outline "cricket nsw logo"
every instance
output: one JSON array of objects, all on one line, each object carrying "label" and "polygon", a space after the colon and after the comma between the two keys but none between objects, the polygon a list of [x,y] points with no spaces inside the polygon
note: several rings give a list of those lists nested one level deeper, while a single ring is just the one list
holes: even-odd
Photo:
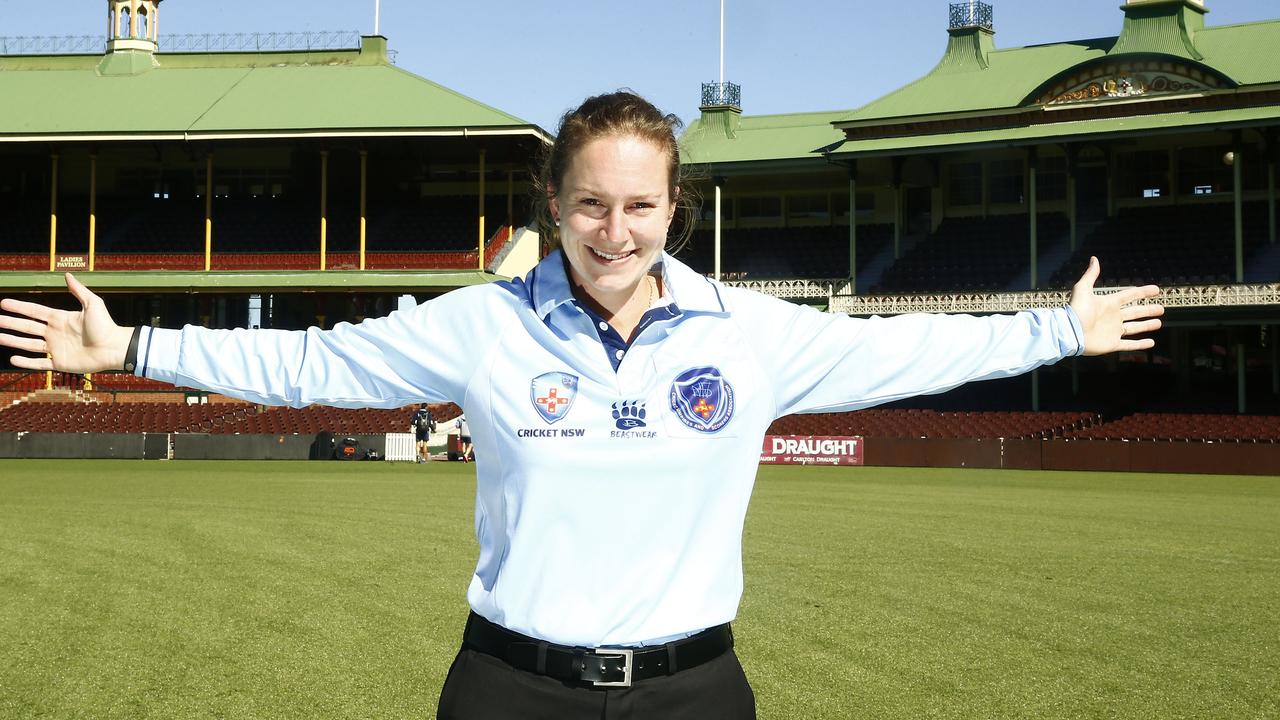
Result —
[{"label": "cricket nsw logo", "polygon": [[545,422],[552,424],[563,418],[569,411],[576,397],[579,378],[575,375],[563,372],[549,372],[534,378],[531,384],[531,401],[534,408]]},{"label": "cricket nsw logo", "polygon": [[734,410],[734,395],[732,387],[715,367],[699,367],[687,370],[678,375],[672,383],[670,394],[671,409],[682,422],[689,427],[704,433],[713,433],[722,429],[730,420]]}]

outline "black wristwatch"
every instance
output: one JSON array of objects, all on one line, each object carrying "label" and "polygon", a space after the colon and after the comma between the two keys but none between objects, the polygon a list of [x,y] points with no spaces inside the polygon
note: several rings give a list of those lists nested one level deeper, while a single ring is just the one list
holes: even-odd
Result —
[{"label": "black wristwatch", "polygon": [[126,371],[131,373],[135,372],[142,328],[140,325],[135,327],[127,350],[123,368]]}]

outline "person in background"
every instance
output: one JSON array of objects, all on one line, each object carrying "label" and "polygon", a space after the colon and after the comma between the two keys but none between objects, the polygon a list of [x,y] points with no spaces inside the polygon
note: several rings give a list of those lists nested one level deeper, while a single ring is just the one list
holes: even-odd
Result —
[{"label": "person in background", "polygon": [[434,431],[436,423],[432,417],[428,403],[423,403],[414,413],[412,417],[412,427],[416,437],[417,455],[416,463],[424,463],[430,460],[428,443],[430,433]]},{"label": "person in background", "polygon": [[469,462],[474,459],[473,452],[471,430],[465,415],[459,416],[455,421],[455,427],[457,428],[461,445],[461,458],[463,462]]}]

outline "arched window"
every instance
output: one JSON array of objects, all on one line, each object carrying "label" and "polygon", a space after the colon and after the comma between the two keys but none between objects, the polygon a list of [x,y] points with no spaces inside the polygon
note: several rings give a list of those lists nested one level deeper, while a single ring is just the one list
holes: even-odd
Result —
[{"label": "arched window", "polygon": [[148,13],[145,5],[138,8],[138,24],[136,37],[141,38],[149,38],[148,25]]},{"label": "arched window", "polygon": [[130,9],[127,7],[120,7],[119,31],[116,37],[132,37],[131,30],[131,24]]}]

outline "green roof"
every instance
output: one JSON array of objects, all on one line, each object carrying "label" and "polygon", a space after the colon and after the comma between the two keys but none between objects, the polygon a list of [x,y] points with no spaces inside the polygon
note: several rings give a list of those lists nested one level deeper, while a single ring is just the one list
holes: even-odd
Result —
[{"label": "green roof", "polygon": [[[1105,56],[1108,40],[1081,41],[992,51],[986,54],[987,67],[959,64],[954,50],[949,51],[941,62],[927,75],[858,109],[839,118],[838,123],[890,118],[1011,108],[1020,105],[1024,98],[1048,79],[1069,68],[1088,60]],[[953,38],[949,48],[963,42],[963,38]]]},{"label": "green roof", "polygon": [[527,134],[546,139],[546,134],[534,125],[393,66],[387,61],[384,38],[366,37],[362,50],[259,53],[150,54],[128,50],[104,56],[0,56],[0,140],[46,139],[50,136],[134,137],[157,136],[199,137],[286,134]]},{"label": "green roof", "polygon": [[845,154],[864,156],[887,154],[905,154],[939,148],[954,150],[982,146],[1001,145],[1010,146],[1039,144],[1051,139],[1067,139],[1080,140],[1136,134],[1144,135],[1216,129],[1227,130],[1254,126],[1273,125],[1280,116],[1280,106],[1257,107],[1207,111],[1168,113],[1038,124],[1000,129],[845,141],[832,147],[830,151],[837,156]]},{"label": "green roof", "polygon": [[[704,112],[700,118],[691,123],[681,137],[682,162],[698,164],[788,160],[814,160],[817,149],[840,140],[845,136],[831,124],[845,115],[848,111],[834,111],[736,117],[736,128],[732,128],[735,111],[717,109]],[[730,129],[726,132],[726,121]]]},{"label": "green roof", "polygon": [[1195,36],[1196,47],[1204,56],[1202,62],[1215,68],[1242,85],[1261,84],[1280,82],[1280,54],[1276,50],[1280,45],[1280,19],[1260,22],[1208,28],[1197,32]]},{"label": "green roof", "polygon": [[1126,35],[1120,36],[995,50],[981,31],[953,34],[941,61],[927,75],[840,118],[838,122],[861,122],[954,113],[987,112],[1017,108],[1045,82],[1087,61],[1116,56],[1115,50],[1176,55],[1211,68],[1241,85],[1280,83],[1280,19],[1195,30],[1190,36],[1201,58],[1195,59],[1168,36],[1167,27],[1138,32],[1145,25],[1126,19]]},{"label": "green roof", "polygon": [[1032,95],[1083,66],[1108,58],[1164,56],[1210,70],[1242,88],[1280,83],[1280,19],[1217,27],[1203,28],[1203,15],[1177,2],[1125,7],[1124,31],[1118,36],[996,50],[993,35],[973,27],[950,32],[944,56],[927,75],[856,110],[749,116],[726,109],[706,109],[681,138],[685,162],[698,164],[803,163],[817,151],[835,148],[837,153],[874,154],[930,147],[961,147],[1004,143],[1021,144],[1044,138],[1105,136],[1147,131],[1161,132],[1183,127],[1242,126],[1274,120],[1280,114],[1270,108],[1167,114],[1040,124],[1004,129],[844,141],[843,127],[878,124],[910,118],[1040,112],[1039,106],[1027,107]]}]

